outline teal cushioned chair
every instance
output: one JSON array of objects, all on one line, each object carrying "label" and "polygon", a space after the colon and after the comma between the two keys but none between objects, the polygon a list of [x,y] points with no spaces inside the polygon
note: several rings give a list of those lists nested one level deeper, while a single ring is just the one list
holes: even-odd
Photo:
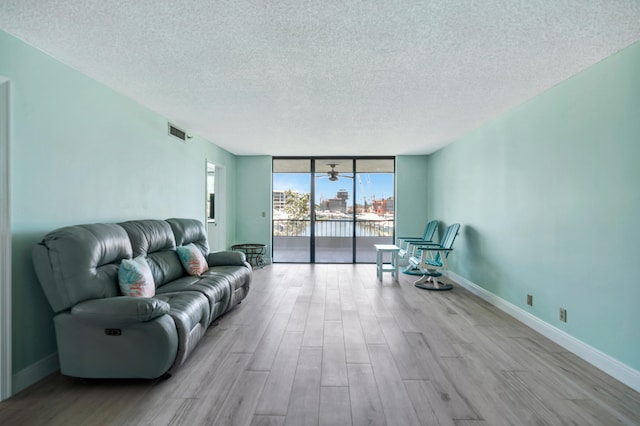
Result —
[{"label": "teal cushioned chair", "polygon": [[[439,223],[439,220],[432,220],[426,224],[422,237],[397,237],[399,249],[398,257],[406,259],[414,255],[416,246],[434,243],[432,242]],[[416,269],[409,263],[402,273],[411,274],[421,274],[419,270]]]},{"label": "teal cushioned chair", "polygon": [[409,264],[421,273],[422,277],[413,283],[416,287],[429,290],[449,290],[453,288],[451,284],[438,281],[437,278],[443,274],[439,271],[448,269],[447,264],[447,257],[452,250],[452,246],[459,231],[460,225],[456,223],[449,226],[445,231],[441,240],[440,244],[427,244],[417,246],[414,255],[410,257]]}]

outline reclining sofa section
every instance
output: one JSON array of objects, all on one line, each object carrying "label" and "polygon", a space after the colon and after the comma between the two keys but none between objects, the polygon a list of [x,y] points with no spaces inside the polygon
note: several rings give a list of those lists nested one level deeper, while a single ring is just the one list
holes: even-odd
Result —
[{"label": "reclining sofa section", "polygon": [[[201,222],[192,219],[133,220],[118,224],[93,224],[64,227],[50,233],[33,248],[33,260],[38,279],[54,312],[54,320],[61,374],[85,378],[155,378],[171,373],[186,360],[213,321],[242,301],[248,293],[252,277],[252,270],[243,253],[228,251],[210,253],[204,226]],[[123,296],[119,287],[118,270],[123,259],[146,257],[156,288],[154,297]],[[191,243],[200,249],[210,268],[198,276],[187,275],[175,248]]]}]

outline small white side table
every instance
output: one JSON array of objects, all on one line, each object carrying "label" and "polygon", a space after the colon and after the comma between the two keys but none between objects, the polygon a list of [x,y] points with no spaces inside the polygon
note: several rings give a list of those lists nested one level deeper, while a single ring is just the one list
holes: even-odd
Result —
[{"label": "small white side table", "polygon": [[[396,281],[398,280],[398,268],[397,255],[399,251],[399,247],[395,245],[379,244],[375,244],[376,252],[377,256],[376,269],[378,279],[382,282],[382,276],[383,272],[391,272]],[[385,252],[391,253],[391,263],[385,263],[383,258]]]}]

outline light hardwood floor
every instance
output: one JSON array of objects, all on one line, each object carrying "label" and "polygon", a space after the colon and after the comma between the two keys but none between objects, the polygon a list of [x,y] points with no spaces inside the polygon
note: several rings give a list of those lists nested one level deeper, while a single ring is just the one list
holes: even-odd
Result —
[{"label": "light hardwood floor", "polygon": [[376,278],[375,265],[319,265],[275,264],[256,271],[251,290],[244,302],[211,327],[191,358],[167,381],[85,381],[54,374],[0,405],[0,424],[7,425],[311,425],[492,425],[563,424],[590,425],[640,424],[640,395],[458,286],[449,292],[429,292],[412,287],[412,276],[401,275],[399,284],[386,273],[381,284]]}]

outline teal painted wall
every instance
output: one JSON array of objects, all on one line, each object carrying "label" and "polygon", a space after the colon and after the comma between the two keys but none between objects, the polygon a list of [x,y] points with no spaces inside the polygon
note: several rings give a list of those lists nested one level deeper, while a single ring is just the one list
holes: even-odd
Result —
[{"label": "teal painted wall", "polygon": [[189,217],[205,220],[205,158],[224,165],[229,172],[227,196],[227,226],[235,231],[236,157],[207,141],[196,137],[185,143],[167,136],[167,119],[104,86],[5,33],[0,30],[0,74],[9,78],[11,86],[11,186],[13,301],[13,371],[19,372],[56,351],[51,310],[41,290],[32,267],[30,253],[32,245],[54,228],[80,223],[109,222],[146,218]]},{"label": "teal painted wall", "polygon": [[237,209],[236,243],[261,243],[267,245],[265,260],[271,262],[271,229],[272,207],[272,158],[268,156],[242,156],[237,158],[237,178],[238,186]]},{"label": "teal painted wall", "polygon": [[[429,157],[428,166],[428,195],[430,216],[463,224],[459,240],[455,242],[451,266],[456,273],[504,299],[635,369],[640,371],[640,330],[637,304],[640,299],[640,267],[638,245],[640,238],[640,56],[640,43],[636,43],[505,114]],[[568,323],[559,322],[559,307],[567,308]],[[526,294],[533,294],[534,307],[526,306]]]},{"label": "teal painted wall", "polygon": [[396,237],[421,236],[428,221],[434,219],[428,216],[427,201],[426,195],[429,190],[429,183],[427,179],[427,172],[428,156],[414,155],[416,156],[396,156]]}]

